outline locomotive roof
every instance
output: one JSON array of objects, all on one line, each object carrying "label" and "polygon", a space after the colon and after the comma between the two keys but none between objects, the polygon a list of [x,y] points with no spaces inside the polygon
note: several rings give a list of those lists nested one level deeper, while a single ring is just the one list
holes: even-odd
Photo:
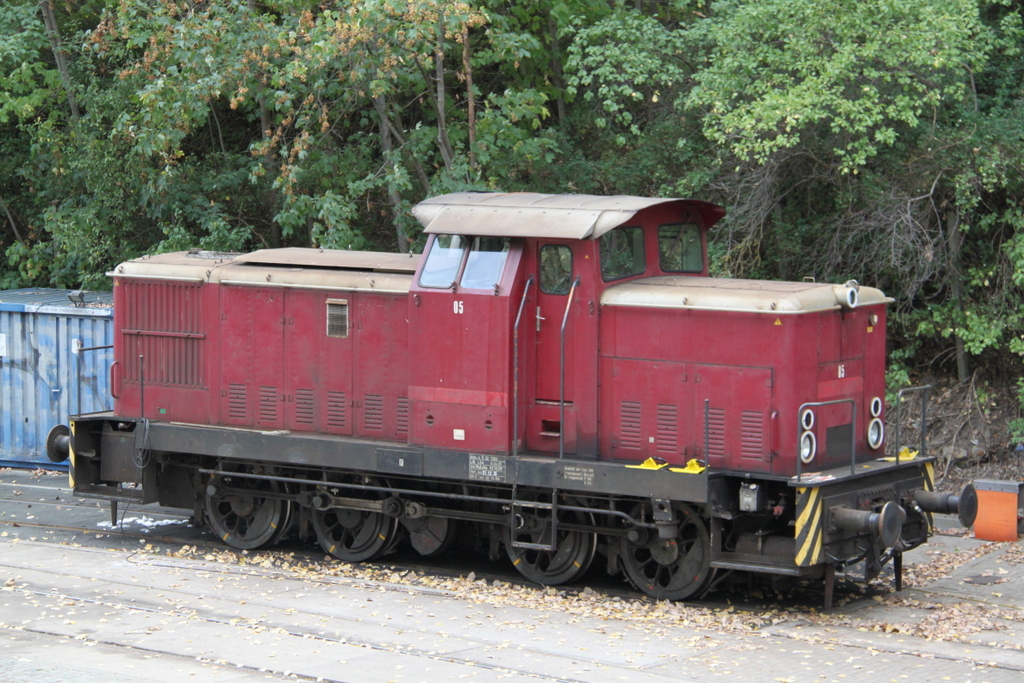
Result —
[{"label": "locomotive roof", "polygon": [[421,254],[400,254],[376,252],[314,249],[310,248],[281,248],[260,250],[234,258],[234,262],[256,264],[347,269],[380,272],[413,273],[417,269]]},{"label": "locomotive roof", "polygon": [[110,276],[201,282],[205,281],[232,284],[274,286],[288,285],[302,288],[376,291],[390,293],[407,293],[421,255],[299,248],[261,250],[245,255],[231,253],[198,251],[176,252],[143,257],[120,264]]},{"label": "locomotive roof", "polygon": [[[658,276],[635,280],[607,288],[601,296],[602,305],[666,308],[695,309],[782,314],[794,314],[837,309],[843,304],[848,286],[808,282],[785,282],[687,276]],[[860,306],[894,301],[876,288],[860,286],[858,293]]]},{"label": "locomotive roof", "polygon": [[500,193],[462,192],[443,195],[425,200],[414,207],[412,211],[428,233],[521,237],[542,237],[580,240],[597,237],[625,223],[638,212],[649,207],[674,203],[697,210],[702,216],[705,228],[709,228],[725,214],[724,210],[717,205],[697,200],[573,194],[561,195],[533,193]]}]

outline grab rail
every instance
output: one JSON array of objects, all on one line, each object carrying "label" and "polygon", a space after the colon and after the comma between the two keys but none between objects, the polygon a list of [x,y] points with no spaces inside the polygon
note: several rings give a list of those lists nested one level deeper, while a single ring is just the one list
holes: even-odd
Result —
[{"label": "grab rail", "polygon": [[519,436],[519,333],[521,317],[533,282],[532,274],[527,281],[524,290],[523,295],[515,321],[513,334],[514,338],[514,362],[513,389],[513,413],[514,417],[513,430],[513,456],[518,456]]},{"label": "grab rail", "polygon": [[559,412],[560,419],[559,426],[559,459],[564,459],[564,436],[566,427],[564,415],[565,405],[564,395],[565,393],[565,332],[568,319],[575,292],[577,287],[581,281],[579,275],[572,284],[569,294],[567,304],[563,318],[560,331],[560,396],[559,401],[560,405]]}]

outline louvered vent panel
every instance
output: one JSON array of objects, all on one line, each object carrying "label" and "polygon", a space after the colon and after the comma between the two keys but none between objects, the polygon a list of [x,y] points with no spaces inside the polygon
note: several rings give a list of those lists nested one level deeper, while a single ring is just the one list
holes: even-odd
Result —
[{"label": "louvered vent panel", "polygon": [[406,397],[398,397],[397,421],[396,428],[398,434],[403,434],[408,433],[410,400]]},{"label": "louvered vent panel", "polygon": [[656,443],[657,451],[665,453],[678,453],[678,407],[671,404],[659,404],[657,408],[657,420]]},{"label": "louvered vent panel", "polygon": [[347,413],[346,396],[345,392],[328,392],[327,397],[327,424],[328,428],[339,430],[343,430],[347,429]]},{"label": "louvered vent panel", "polygon": [[754,411],[743,411],[741,417],[741,456],[745,458],[761,459],[764,454],[764,417],[762,412]]},{"label": "louvered vent panel", "polygon": [[247,416],[247,389],[246,385],[234,384],[230,384],[228,398],[228,411],[230,419],[241,420],[245,420]]},{"label": "louvered vent panel", "polygon": [[315,412],[314,391],[307,389],[297,389],[295,399],[295,419],[297,423],[305,425],[313,425]]},{"label": "louvered vent panel", "polygon": [[366,395],[364,402],[364,429],[368,431],[383,431],[383,408],[384,400],[382,395]]},{"label": "louvered vent panel", "polygon": [[348,337],[349,333],[348,304],[347,300],[329,300],[327,303],[327,336],[331,337],[344,338]]},{"label": "louvered vent panel", "polygon": [[713,408],[709,410],[708,421],[708,457],[725,457],[725,411],[722,409],[715,409]]},{"label": "louvered vent panel", "polygon": [[620,448],[638,450],[641,446],[641,404],[637,402],[622,401],[620,405]]},{"label": "louvered vent panel", "polygon": [[[126,287],[123,330],[128,346],[133,351],[125,358],[125,380],[129,382],[142,382],[146,384],[196,387],[204,385],[203,299],[201,295],[201,284],[136,282],[128,281],[122,285]],[[145,357],[140,363],[139,355]]]},{"label": "louvered vent panel", "polygon": [[261,386],[259,392],[259,422],[273,423],[278,421],[278,409],[277,388],[272,386]]}]

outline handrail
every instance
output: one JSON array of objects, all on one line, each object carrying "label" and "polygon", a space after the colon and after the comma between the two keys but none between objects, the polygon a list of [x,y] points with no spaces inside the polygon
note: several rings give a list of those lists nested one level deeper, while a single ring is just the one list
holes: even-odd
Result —
[{"label": "handrail", "polygon": [[[110,376],[110,392],[112,397],[117,400],[121,398],[120,394],[115,393],[114,389],[116,384],[114,378],[114,371],[115,367],[119,365],[121,362],[116,360],[112,362],[109,370]],[[80,405],[79,408],[80,411]]]},{"label": "handrail", "polygon": [[[80,340],[75,339],[72,344],[72,352],[76,357],[76,381],[77,409],[76,414],[82,414],[82,353],[103,350],[114,349],[113,345],[105,345],[86,347],[79,346],[76,348],[75,343],[81,344]],[[110,367],[111,383],[111,394],[115,399],[120,397],[113,395],[113,366],[116,362]]]},{"label": "handrail", "polygon": [[710,435],[709,431],[710,427],[710,399],[705,399],[704,406],[704,451],[703,458],[706,463],[710,463],[710,455],[709,451],[710,447]]},{"label": "handrail", "polygon": [[560,405],[559,440],[559,459],[564,458],[564,436],[566,428],[564,415],[565,407],[564,392],[565,394],[565,332],[569,314],[577,286],[580,284],[581,280],[578,275],[570,289],[566,307],[560,331],[560,397],[559,401]]},{"label": "handrail", "polygon": [[928,391],[932,388],[931,384],[922,386],[906,388],[899,391],[897,397],[896,433],[895,444],[895,462],[899,464],[900,453],[902,400],[904,394],[919,392],[923,392],[921,399],[921,446],[919,454],[923,456],[926,455],[926,434],[927,428],[926,415],[926,411],[928,396]]},{"label": "handrail", "polygon": [[802,418],[805,408],[819,407],[844,403],[850,403],[852,408],[851,431],[851,464],[850,462],[851,475],[855,473],[856,457],[856,437],[857,431],[856,427],[857,423],[856,418],[857,408],[855,399],[850,398],[821,402],[810,402],[802,404],[798,409],[797,414],[798,423],[797,458],[797,482],[801,482],[803,460],[800,457],[800,439],[803,433],[803,429]]},{"label": "handrail", "polygon": [[513,447],[512,456],[518,455],[519,435],[519,335],[520,322],[523,312],[533,280],[532,274],[528,279],[525,286],[522,298],[515,321],[513,334],[514,340],[514,359],[513,388],[513,413],[514,417],[512,438],[513,442]]}]

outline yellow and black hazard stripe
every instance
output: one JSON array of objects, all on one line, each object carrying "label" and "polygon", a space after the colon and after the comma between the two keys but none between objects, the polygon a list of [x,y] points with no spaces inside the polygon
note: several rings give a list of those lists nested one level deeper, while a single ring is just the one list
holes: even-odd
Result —
[{"label": "yellow and black hazard stripe", "polygon": [[933,461],[929,461],[925,463],[925,471],[924,490],[931,492],[935,490],[934,485],[935,474]]},{"label": "yellow and black hazard stripe", "polygon": [[[935,490],[935,470],[933,461],[927,461],[924,467],[924,477],[923,488],[925,491],[932,492]],[[934,519],[932,513],[922,511],[922,515],[924,519],[928,536],[934,535]]]},{"label": "yellow and black hazard stripe", "polygon": [[820,488],[797,488],[796,527],[796,551],[795,562],[797,566],[813,566],[823,561],[824,518],[823,509],[823,500]]}]

